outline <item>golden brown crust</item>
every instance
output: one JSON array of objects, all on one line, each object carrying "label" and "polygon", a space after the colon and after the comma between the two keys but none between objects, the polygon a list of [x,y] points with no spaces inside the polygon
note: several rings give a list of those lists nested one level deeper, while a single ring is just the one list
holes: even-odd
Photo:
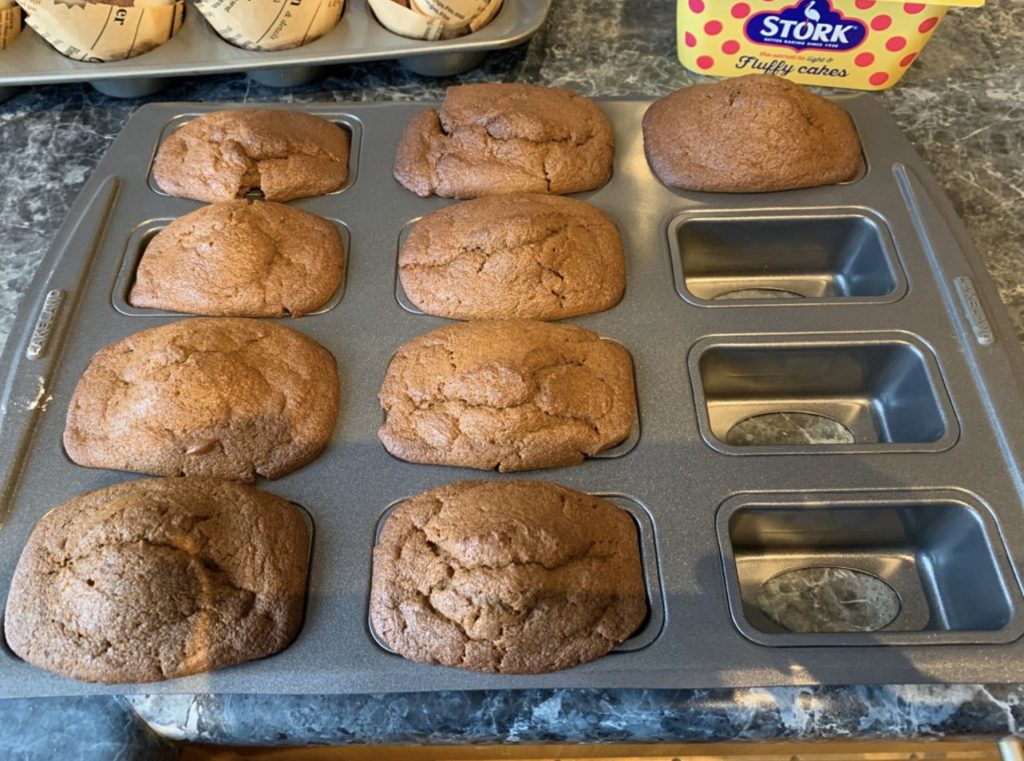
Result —
[{"label": "golden brown crust", "polygon": [[457,319],[525,318],[554,320],[606,310],[619,302],[625,287],[625,265],[620,235],[613,221],[599,209],[576,199],[526,193],[484,197],[444,208],[417,221],[402,246],[399,257],[399,273],[402,286],[410,301],[428,314]]},{"label": "golden brown crust", "polygon": [[139,263],[129,301],[134,306],[197,314],[251,317],[301,316],[322,306],[335,292],[344,278],[344,246],[335,224],[308,212],[278,203],[237,200],[208,205],[173,221],[150,241]]},{"label": "golden brown crust", "polygon": [[464,481],[429,490],[403,503],[387,518],[374,552],[370,615],[377,634],[394,650],[410,660],[506,674],[542,673],[567,668],[598,658],[628,638],[643,623],[647,609],[636,525],[630,515],[609,501],[545,482],[527,481]]},{"label": "golden brown crust", "polygon": [[851,180],[862,168],[861,144],[851,119],[842,106],[814,94],[791,81],[770,75],[750,75],[714,83],[688,86],[650,105],[643,119],[644,147],[650,167],[664,184],[678,189],[714,192],[767,192],[825,185]]},{"label": "golden brown crust", "polygon": [[279,497],[236,483],[211,479],[149,479],[123,483],[74,497],[46,514],[37,524],[24,549],[13,578],[5,613],[5,635],[14,652],[33,665],[79,680],[112,683],[147,682],[180,677],[270,655],[288,646],[301,625],[308,562],[309,532],[299,509]]},{"label": "golden brown crust", "polygon": [[421,196],[437,195],[445,197],[468,198],[500,193],[523,192],[572,193],[594,189],[604,184],[611,175],[614,150],[614,136],[606,116],[592,100],[556,88],[514,83],[489,83],[449,87],[441,109],[419,112],[406,127],[396,154],[394,175],[403,186]]},{"label": "golden brown crust", "polygon": [[407,342],[395,352],[378,395],[387,416],[378,436],[392,455],[412,462],[514,471],[572,465],[626,440],[637,412],[630,354],[623,346],[577,326],[522,320],[470,322],[443,327]]},{"label": "golden brown crust", "polygon": [[285,201],[333,192],[342,186],[348,178],[349,136],[344,129],[320,117],[307,113],[265,109],[237,109],[207,113],[190,120],[170,134],[159,147],[153,165],[153,176],[160,188],[171,195],[211,202],[240,198],[258,187],[268,201]]},{"label": "golden brown crust", "polygon": [[251,481],[258,474],[271,479],[287,474],[315,458],[329,442],[338,412],[339,382],[334,356],[316,342],[298,332],[272,323],[236,318],[193,318],[138,332],[96,353],[79,382],[70,403],[64,437],[65,449],[72,460],[83,466],[119,469],[158,475],[198,475]]}]

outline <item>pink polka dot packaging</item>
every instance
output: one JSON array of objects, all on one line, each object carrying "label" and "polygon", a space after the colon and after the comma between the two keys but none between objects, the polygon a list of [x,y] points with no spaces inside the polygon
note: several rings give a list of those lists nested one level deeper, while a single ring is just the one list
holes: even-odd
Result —
[{"label": "pink polka dot packaging", "polygon": [[804,84],[868,90],[884,89],[896,84],[917,57],[950,7],[981,7],[985,0],[933,0],[929,3],[913,3],[882,0],[677,0],[678,53],[683,66],[697,73],[720,76],[737,76],[753,73],[772,73]]}]

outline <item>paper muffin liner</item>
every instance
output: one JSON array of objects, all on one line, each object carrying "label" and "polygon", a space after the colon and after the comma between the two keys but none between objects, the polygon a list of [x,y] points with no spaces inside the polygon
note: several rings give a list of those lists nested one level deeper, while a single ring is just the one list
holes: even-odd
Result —
[{"label": "paper muffin liner", "polygon": [[503,0],[368,0],[370,6],[379,22],[389,30],[402,36],[426,40],[450,39],[477,31],[491,21],[501,6]]},{"label": "paper muffin liner", "polygon": [[47,0],[15,0],[26,12],[25,22],[60,53],[75,60],[87,62],[109,62],[138,56],[167,42],[180,28],[185,12],[185,0]]},{"label": "paper muffin liner", "polygon": [[2,51],[11,44],[19,36],[22,26],[22,11],[20,7],[14,3],[14,0],[0,0],[0,51]]},{"label": "paper muffin liner", "polygon": [[196,8],[223,39],[236,46],[253,51],[270,51],[294,48],[310,43],[331,31],[341,19],[345,0],[295,0],[267,2],[238,2],[234,0],[195,0]]}]

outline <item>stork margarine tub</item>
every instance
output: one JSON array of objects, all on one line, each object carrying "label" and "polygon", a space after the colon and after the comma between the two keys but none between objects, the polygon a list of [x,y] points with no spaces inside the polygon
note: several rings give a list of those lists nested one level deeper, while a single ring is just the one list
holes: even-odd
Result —
[{"label": "stork margarine tub", "polygon": [[677,0],[678,51],[681,62],[693,72],[721,76],[735,76],[757,72],[773,74],[806,84],[872,90],[884,89],[894,85],[911,65],[951,7],[981,7],[985,0],[933,0],[929,3],[894,2],[889,0]]}]

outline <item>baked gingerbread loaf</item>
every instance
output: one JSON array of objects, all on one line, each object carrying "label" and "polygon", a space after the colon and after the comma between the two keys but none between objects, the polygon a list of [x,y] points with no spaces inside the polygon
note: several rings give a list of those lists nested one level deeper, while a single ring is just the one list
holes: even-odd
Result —
[{"label": "baked gingerbread loaf", "polygon": [[90,682],[137,683],[181,677],[267,656],[284,649],[296,636],[302,621],[310,541],[309,531],[300,510],[284,499],[235,482],[197,478],[134,480],[76,496],[48,512],[35,527],[23,551],[12,580],[4,622],[6,640],[15,653],[29,663],[67,677]]},{"label": "baked gingerbread loaf", "polygon": [[378,397],[387,416],[378,436],[391,454],[411,462],[513,471],[574,465],[627,439],[637,413],[631,356],[623,346],[577,326],[526,320],[464,322],[443,327],[409,341],[398,349],[388,368]]},{"label": "baked gingerbread loaf", "polygon": [[333,223],[309,212],[274,202],[235,200],[215,203],[178,218],[152,238],[139,262],[129,300],[133,306],[204,315],[251,317],[301,316],[322,306],[335,293],[344,278],[345,250],[339,231]]},{"label": "baked gingerbread loaf", "polygon": [[464,481],[431,489],[404,502],[388,516],[374,550],[370,617],[377,635],[398,654],[415,661],[504,674],[538,674],[568,668],[600,657],[631,636],[646,618],[647,605],[636,525],[630,515],[613,503],[550,483],[534,481]]},{"label": "baked gingerbread loaf", "polygon": [[743,193],[778,191],[826,185],[854,179],[862,167],[861,145],[851,117],[840,105],[787,80],[779,77],[757,74],[686,87],[657,101],[649,107],[643,118],[644,150],[652,170],[667,187],[695,191]]},{"label": "baked gingerbread loaf", "polygon": [[575,199],[549,195],[524,193],[485,197],[446,207],[417,221],[406,238],[399,254],[399,280],[409,300],[427,314],[456,319],[525,318],[554,320],[606,310],[619,303],[625,287],[625,265],[621,237],[613,221],[597,207]]},{"label": "baked gingerbread loaf", "polygon": [[274,109],[235,109],[206,113],[188,121],[171,133],[159,146],[152,170],[157,185],[168,194],[206,202],[215,202],[242,197],[258,188],[266,200],[281,202],[333,192],[343,186],[348,177],[350,142],[348,133],[336,124],[313,114]]},{"label": "baked gingerbread loaf", "polygon": [[615,140],[607,117],[592,100],[558,88],[515,83],[486,83],[450,87],[440,109],[428,109],[417,114],[406,127],[397,150],[394,173],[400,184],[418,195],[469,198],[493,194],[517,192],[576,193],[602,186],[611,176]]},{"label": "baked gingerbread loaf", "polygon": [[258,475],[274,480],[313,460],[325,448],[333,432],[339,404],[339,380],[335,359],[325,348],[299,332],[269,322],[236,318],[192,318],[141,331],[96,352],[78,383],[71,400],[64,433],[64,447],[70,458],[80,465],[170,476],[195,475],[251,481]]}]

